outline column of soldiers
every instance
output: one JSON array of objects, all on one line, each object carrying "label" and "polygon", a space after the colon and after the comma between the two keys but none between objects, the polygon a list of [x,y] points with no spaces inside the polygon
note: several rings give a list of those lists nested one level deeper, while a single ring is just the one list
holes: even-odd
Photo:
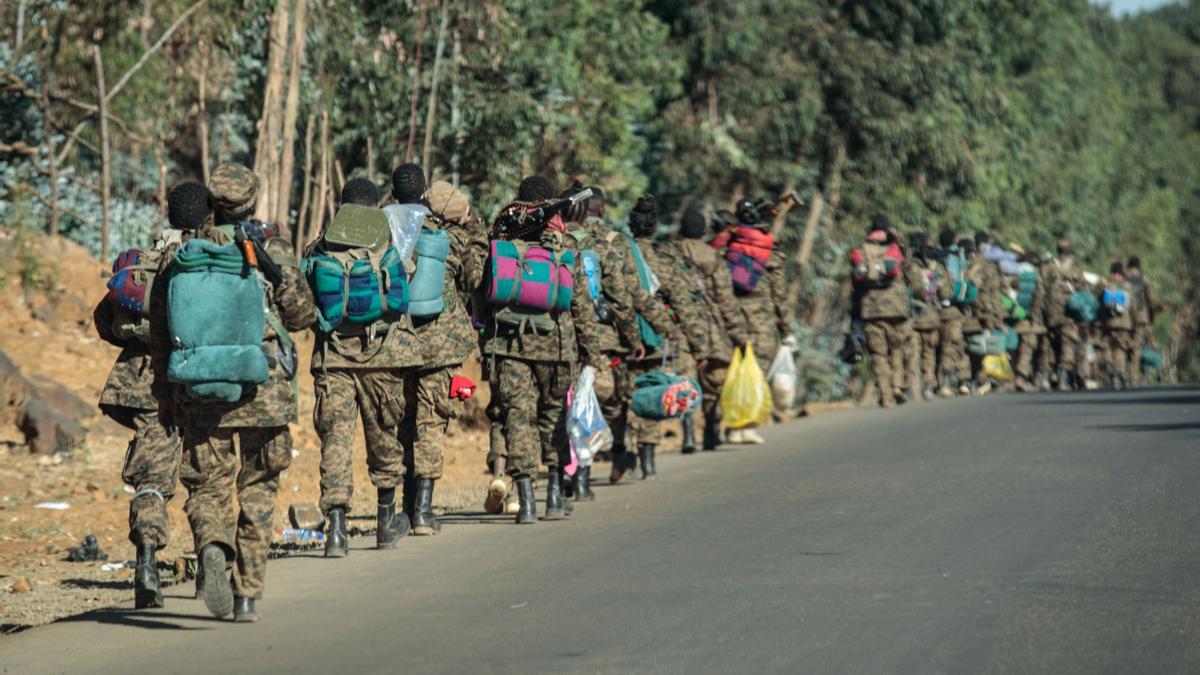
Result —
[{"label": "column of soldiers", "polygon": [[[309,366],[317,394],[312,419],[321,442],[320,489],[327,559],[348,556],[353,489],[353,440],[360,421],[366,443],[366,470],[376,493],[376,549],[391,549],[406,535],[434,535],[442,530],[432,506],[449,423],[460,414],[475,385],[458,373],[465,361],[478,358],[491,385],[488,512],[508,512],[519,525],[568,518],[575,502],[592,500],[590,466],[565,476],[572,457],[566,433],[567,394],[583,365],[597,370],[597,395],[613,435],[611,483],[640,468],[642,480],[655,478],[661,424],[633,416],[630,407],[636,376],[664,367],[698,380],[704,392],[699,443],[692,418],[682,419],[683,453],[717,449],[722,439],[718,395],[735,348],[753,344],[764,369],[778,346],[790,343],[791,317],[764,203],[745,200],[709,225],[703,214],[690,210],[666,237],[654,197],[639,198],[624,224],[606,220],[604,191],[577,183],[561,193],[546,177],[529,176],[489,227],[463,193],[444,181],[427,184],[423,169],[410,163],[394,169],[389,200],[369,181],[354,178],[343,185],[338,212],[297,259],[286,230],[251,218],[260,187],[258,176],[242,165],[217,166],[207,186],[190,181],[174,187],[168,198],[169,225],[148,249],[123,252],[94,318],[99,334],[122,350],[102,395],[101,410],[133,431],[122,478],[136,489],[130,507],[130,538],[137,549],[134,602],[139,609],[164,606],[156,554],[170,540],[166,507],[179,480],[189,492],[185,507],[198,561],[196,592],[213,616],[258,621],[281,472],[289,467],[294,447],[288,425],[298,422],[296,333],[312,330],[316,341]],[[569,303],[544,309],[495,302],[503,251],[527,252],[534,247],[576,281]],[[750,251],[760,262],[761,278],[734,288],[726,251]],[[727,432],[729,443],[762,443],[753,428]],[[538,468],[546,470],[542,512],[533,498]],[[583,290],[590,271],[600,283],[597,296]]]},{"label": "column of soldiers", "polygon": [[[877,399],[882,408],[917,399],[988,393],[998,385],[1024,392],[1039,390],[1071,391],[1106,386],[1119,389],[1140,384],[1147,350],[1152,352],[1154,315],[1161,308],[1141,270],[1139,259],[1113,263],[1104,278],[1085,272],[1074,256],[1070,240],[1058,239],[1055,254],[1032,255],[1016,244],[1000,247],[983,231],[968,239],[947,228],[940,233],[935,247],[924,232],[913,232],[905,242],[886,216],[878,216],[862,245],[849,255],[854,296],[852,322],[863,327],[865,352],[869,353]],[[1004,356],[1013,372],[1010,385],[987,368],[988,355]]]}]

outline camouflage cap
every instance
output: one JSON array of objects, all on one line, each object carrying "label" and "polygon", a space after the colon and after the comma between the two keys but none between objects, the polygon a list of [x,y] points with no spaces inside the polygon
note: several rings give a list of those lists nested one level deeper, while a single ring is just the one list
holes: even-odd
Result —
[{"label": "camouflage cap", "polygon": [[465,223],[470,213],[470,205],[466,196],[460,191],[447,182],[443,181],[435,181],[426,193],[426,200],[432,213],[440,217],[446,222]]},{"label": "camouflage cap", "polygon": [[250,169],[239,164],[222,164],[213,171],[209,184],[213,209],[226,213],[237,214],[252,208],[258,191],[258,178]]}]

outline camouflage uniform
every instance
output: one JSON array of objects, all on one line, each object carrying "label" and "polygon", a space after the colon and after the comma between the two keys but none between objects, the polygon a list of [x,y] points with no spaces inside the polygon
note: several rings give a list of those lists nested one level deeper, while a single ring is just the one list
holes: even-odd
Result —
[{"label": "camouflage uniform", "polygon": [[784,336],[790,336],[793,313],[788,301],[787,279],[781,252],[777,249],[772,254],[765,267],[765,271],[752,292],[735,291],[736,305],[742,315],[741,323],[745,328],[745,338],[752,347],[761,368],[766,373]]},{"label": "camouflage uniform", "polygon": [[745,317],[735,295],[727,263],[710,245],[698,239],[682,239],[676,244],[679,262],[683,269],[685,278],[693,280],[692,295],[701,312],[702,329],[707,337],[705,345],[695,356],[706,361],[698,373],[703,395],[703,414],[706,419],[714,419],[719,416],[720,390],[724,382],[734,345],[746,342],[749,331],[745,323]]},{"label": "camouflage uniform", "polygon": [[1153,346],[1153,338],[1152,331],[1154,320],[1156,301],[1151,286],[1140,270],[1134,268],[1127,271],[1127,278],[1134,291],[1134,311],[1133,315],[1134,323],[1134,354],[1135,360],[1130,367],[1131,377],[1130,384],[1136,386],[1141,380],[1140,356],[1142,348],[1147,348]]},{"label": "camouflage uniform", "polygon": [[[866,341],[879,393],[880,405],[890,406],[902,387],[905,368],[905,352],[910,329],[908,288],[902,277],[894,280],[886,287],[861,289],[861,314],[865,324]],[[867,240],[863,245],[864,253],[870,246],[886,249],[887,245]]]},{"label": "camouflage uniform", "polygon": [[[965,314],[959,306],[943,301],[938,332],[939,353],[938,360],[939,382],[958,384],[967,382],[970,376],[970,363],[965,350],[965,340],[963,328],[966,320]],[[939,260],[932,262],[931,267],[940,279],[945,279],[947,296],[953,293],[951,275],[944,261]],[[948,393],[943,389],[942,394]]]},{"label": "camouflage uniform", "polygon": [[97,306],[93,316],[97,331],[108,342],[122,345],[122,350],[107,379],[98,404],[104,414],[135,432],[128,445],[122,471],[122,480],[136,490],[130,504],[129,514],[130,542],[136,545],[142,541],[153,543],[158,550],[164,547],[171,541],[166,504],[173,498],[179,478],[181,449],[182,445],[178,434],[164,427],[159,421],[158,406],[152,391],[153,376],[150,347],[146,342],[136,338],[122,340],[113,333],[114,309],[107,297]]},{"label": "camouflage uniform", "polygon": [[[553,315],[556,328],[549,333],[524,332],[498,323],[494,318],[497,308],[493,306],[481,307],[486,311],[483,344],[484,358],[490,360],[493,400],[499,401],[504,433],[504,450],[507,454],[506,472],[513,476],[531,475],[537,471],[539,455],[547,466],[556,467],[570,462],[565,429],[566,392],[573,383],[575,365],[581,363],[597,366],[602,357],[597,336],[595,312],[589,295],[580,283],[573,295],[570,310]],[[540,245],[554,251],[568,250],[574,244],[569,234],[546,230],[540,236]],[[574,278],[581,281],[586,277],[577,258],[573,272]]]},{"label": "camouflage uniform", "polygon": [[[1047,308],[1045,312],[1046,321],[1054,356],[1054,367],[1061,373],[1069,373],[1082,374],[1085,369],[1086,351],[1083,345],[1079,324],[1066,315],[1066,305],[1070,294],[1076,290],[1087,290],[1087,284],[1081,269],[1072,256],[1064,256],[1062,260],[1049,263],[1047,267],[1048,273],[1045,278]],[[1068,385],[1060,381],[1060,388]]]},{"label": "camouflage uniform", "polygon": [[[166,301],[167,284],[156,284],[152,290],[150,323],[156,398],[164,404],[159,414],[183,430],[184,459],[180,475],[190,494],[185,508],[192,528],[197,552],[209,544],[217,544],[236,561],[233,584],[235,596],[254,599],[262,597],[280,473],[290,465],[292,441],[288,425],[296,420],[296,407],[291,383],[277,361],[272,361],[268,380],[237,403],[195,402],[168,382],[166,365],[171,350]],[[284,278],[278,287],[265,284],[267,305],[288,332],[304,330],[315,321],[314,303],[287,242],[277,237],[266,241],[266,250],[280,267]],[[238,212],[255,199],[258,181],[247,168],[223,166],[214,171],[211,188],[214,206],[227,212]],[[205,226],[195,236],[223,245],[233,239],[228,227]],[[274,346],[277,354],[281,338],[268,323],[264,331],[264,343]],[[173,258],[174,249],[168,249],[160,267],[160,274]],[[240,511],[235,519],[232,506],[235,490]]]},{"label": "camouflage uniform", "polygon": [[[1001,328],[1004,324],[1004,313],[1002,301],[1003,291],[1001,276],[997,265],[985,259],[982,254],[977,254],[971,258],[964,273],[964,278],[975,283],[977,291],[976,302],[968,308],[964,331],[967,335]],[[983,356],[972,354],[968,354],[972,372],[977,383],[983,383],[986,379],[982,368]]]},{"label": "camouflage uniform", "polygon": [[1133,371],[1137,363],[1135,349],[1135,322],[1138,309],[1134,286],[1121,276],[1113,275],[1106,284],[1105,288],[1125,292],[1129,304],[1125,312],[1119,313],[1102,309],[1101,323],[1103,332],[1103,351],[1109,370],[1109,375],[1121,378],[1121,382],[1127,385],[1133,381]]},{"label": "camouflage uniform", "polygon": [[628,428],[628,408],[632,391],[629,375],[629,356],[644,346],[636,318],[639,313],[658,316],[660,325],[666,321],[666,315],[660,304],[642,289],[635,261],[623,235],[610,227],[602,218],[587,217],[575,232],[581,250],[590,249],[596,252],[601,262],[602,294],[613,311],[613,323],[597,322],[598,339],[604,358],[609,364],[616,363],[610,370],[614,382],[611,395],[600,399],[602,413],[610,426],[618,453],[625,447],[625,438]]},{"label": "camouflage uniform", "polygon": [[1045,333],[1043,322],[1045,299],[1044,281],[1039,269],[1033,298],[1026,319],[1016,322],[1015,329],[1020,337],[1020,341],[1016,358],[1015,371],[1017,376],[1028,382],[1034,379],[1036,373],[1034,360],[1038,347],[1040,336]]},{"label": "camouflage uniform", "polygon": [[912,325],[913,335],[908,371],[914,375],[915,382],[909,388],[917,390],[937,387],[937,354],[940,342],[940,330],[942,326],[941,308],[943,301],[949,298],[950,292],[947,275],[940,274],[935,263],[918,258],[910,258],[905,266],[905,277],[912,297],[913,317]]}]

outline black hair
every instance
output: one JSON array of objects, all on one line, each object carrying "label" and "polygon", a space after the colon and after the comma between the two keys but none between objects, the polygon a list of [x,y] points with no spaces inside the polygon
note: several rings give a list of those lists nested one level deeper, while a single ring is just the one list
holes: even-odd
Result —
[{"label": "black hair", "polygon": [[736,219],[743,225],[752,226],[759,224],[762,220],[762,214],[760,210],[758,202],[749,198],[742,198],[735,206]]},{"label": "black hair", "polygon": [[1141,268],[1140,258],[1135,256],[1129,258],[1126,264],[1126,268],[1140,270]]},{"label": "black hair", "polygon": [[982,247],[982,245],[986,243],[990,243],[991,239],[987,232],[983,231],[976,231],[974,238],[974,242],[977,247]]},{"label": "black hair", "polygon": [[653,196],[647,195],[639,198],[629,216],[629,225],[632,232],[635,236],[643,237],[652,235],[658,227],[658,216],[656,200]]},{"label": "black hair", "polygon": [[694,208],[690,208],[684,212],[680,222],[679,234],[684,238],[691,239],[700,239],[704,237],[707,232],[707,223],[704,214],[700,211]]},{"label": "black hair", "polygon": [[880,214],[875,216],[870,229],[871,232],[883,231],[885,232],[891,230],[892,228],[891,222],[887,216],[883,214]]},{"label": "black hair", "polygon": [[424,171],[419,165],[412,163],[407,163],[396,167],[392,174],[392,195],[399,204],[416,204],[421,202],[427,188]]},{"label": "black hair", "polygon": [[974,240],[970,238],[963,238],[958,241],[959,248],[965,253],[975,253],[976,247]]},{"label": "black hair", "polygon": [[346,182],[340,194],[340,204],[354,204],[363,206],[374,207],[381,201],[380,191],[376,185],[366,178],[358,177]]},{"label": "black hair", "polygon": [[603,215],[605,204],[605,192],[600,188],[595,186],[591,186],[592,196],[588,201],[588,215],[599,217]]},{"label": "black hair", "polygon": [[548,179],[539,175],[533,175],[525,178],[521,181],[518,189],[517,200],[525,202],[538,202],[552,199],[557,191],[552,182]]},{"label": "black hair", "polygon": [[[562,217],[564,221],[578,223],[582,222],[588,213],[588,206],[590,199],[585,199],[567,208],[562,213]],[[585,188],[581,181],[575,180],[570,186],[559,195],[560,198],[566,198],[571,197],[583,191]]]},{"label": "black hair", "polygon": [[939,234],[938,240],[942,248],[948,248],[955,243],[955,232],[949,228],[944,228]]},{"label": "black hair", "polygon": [[168,220],[172,228],[183,230],[194,230],[199,228],[208,218],[212,211],[210,203],[210,190],[200,182],[188,181],[175,186],[168,195]]},{"label": "black hair", "polygon": [[909,233],[909,247],[917,255],[923,256],[928,243],[928,238],[925,232],[919,231]]},{"label": "black hair", "polygon": [[1110,266],[1110,274],[1124,275],[1125,271],[1124,265],[1119,261],[1114,261]]}]

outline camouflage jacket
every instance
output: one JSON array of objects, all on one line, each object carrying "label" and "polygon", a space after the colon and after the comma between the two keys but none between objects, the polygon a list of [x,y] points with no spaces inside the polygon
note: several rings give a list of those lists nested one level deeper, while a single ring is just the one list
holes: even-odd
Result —
[{"label": "camouflage jacket", "polygon": [[[172,342],[169,330],[167,300],[168,283],[156,283],[151,290],[150,313],[151,348],[155,398],[160,403],[160,416],[167,426],[186,425],[205,428],[266,428],[284,426],[297,420],[297,413],[292,380],[288,379],[278,363],[272,359],[268,382],[257,387],[240,401],[234,404],[193,401],[167,380],[167,368]],[[281,268],[283,279],[277,288],[264,281],[267,305],[287,332],[297,332],[307,329],[316,321],[316,312],[311,292],[301,273],[287,241],[277,237],[267,240],[265,248],[272,259]],[[208,224],[194,235],[222,245],[232,240],[225,230]],[[173,260],[179,246],[172,245],[164,254],[159,267],[159,279],[165,279],[164,272]],[[264,330],[264,343],[278,345],[281,339],[268,322]]]},{"label": "camouflage jacket", "polygon": [[139,339],[119,340],[112,332],[114,309],[108,298],[103,298],[93,312],[93,319],[97,332],[107,342],[121,345],[121,350],[103,388],[99,401],[101,407],[110,406],[128,408],[146,411],[156,411],[159,406],[153,395],[153,371],[151,367],[151,352],[148,344]]},{"label": "camouflage jacket", "polygon": [[[735,292],[735,305],[741,316],[741,324],[744,328],[743,340],[753,344],[759,358],[772,358],[783,337],[790,335],[793,318],[793,312],[788,299],[787,279],[781,252],[777,249],[766,263],[765,270],[754,289],[750,293]],[[723,251],[717,250],[718,255],[723,262]],[[729,271],[727,266],[724,273],[729,277]]]},{"label": "camouflage jacket", "polygon": [[1135,305],[1133,309],[1133,316],[1135,324],[1138,328],[1148,327],[1153,323],[1156,310],[1156,301],[1150,282],[1139,272],[1128,274],[1127,279],[1133,289]]},{"label": "camouflage jacket", "polygon": [[965,320],[965,316],[961,308],[949,302],[953,292],[953,286],[948,268],[942,260],[934,260],[929,263],[932,270],[938,275],[939,279],[944,279],[946,286],[946,297],[942,299],[939,315],[941,325],[946,325],[954,323],[960,323]]},{"label": "camouflage jacket", "polygon": [[938,269],[938,263],[914,257],[905,261],[904,274],[912,299],[911,304],[915,330],[922,331],[938,330],[942,322],[941,311],[945,301],[949,299],[952,292],[948,274]]},{"label": "camouflage jacket", "polygon": [[[326,334],[318,331],[310,366],[312,373],[330,369],[375,369],[432,368],[458,365],[477,354],[477,334],[467,310],[467,296],[470,288],[479,284],[478,262],[479,233],[476,229],[454,224],[445,228],[450,237],[450,251],[446,259],[443,286],[444,309],[437,317],[415,321],[405,314],[389,324],[378,324],[360,335]],[[435,227],[433,219],[428,219],[426,227]]]},{"label": "camouflage jacket", "polygon": [[572,230],[580,252],[589,249],[595,251],[601,262],[602,295],[612,309],[613,317],[612,324],[597,321],[598,337],[601,349],[607,354],[628,354],[643,346],[636,318],[635,304],[642,309],[654,305],[653,299],[641,289],[636,267],[628,248],[623,245],[622,236],[600,218],[590,217]]},{"label": "camouflage jacket", "polygon": [[[685,273],[671,256],[669,250],[661,243],[657,243],[648,237],[635,240],[643,257],[660,284],[655,295],[655,306],[649,313],[641,312],[644,318],[663,339],[675,342],[672,348],[695,354],[704,349],[705,335],[691,332],[700,330],[697,326],[699,313],[694,302],[690,282],[685,277]],[[661,349],[651,353],[647,350],[646,359],[661,358]]]},{"label": "camouflage jacket", "polygon": [[963,277],[975,283],[977,293],[975,303],[968,308],[966,313],[967,321],[966,332],[976,332],[990,328],[1002,327],[1004,314],[1002,299],[1003,292],[1000,273],[997,266],[980,255],[976,255],[969,261]]},{"label": "camouflage jacket", "polygon": [[1134,329],[1134,318],[1138,309],[1138,304],[1134,287],[1124,277],[1112,276],[1103,285],[1103,289],[1125,292],[1128,304],[1126,312],[1120,313],[1113,312],[1102,307],[1101,318],[1102,326],[1108,331],[1129,331]]},{"label": "camouflage jacket", "polygon": [[747,331],[744,316],[739,310],[727,264],[711,246],[698,239],[679,239],[671,243],[671,248],[685,278],[691,281],[693,300],[700,311],[701,329],[707,334],[707,345],[695,356],[721,362],[730,360],[735,343],[745,343]]},{"label": "camouflage jacket", "polygon": [[[909,288],[906,282],[908,277],[907,267],[911,264],[907,260],[903,263],[904,269],[900,277],[895,279],[888,285],[883,287],[862,289],[862,320],[868,320],[905,318],[910,316],[909,300],[910,302]],[[887,244],[870,241],[865,241],[862,246],[864,252],[872,247],[886,250]]]},{"label": "camouflage jacket", "polygon": [[[502,308],[485,302],[476,302],[476,315],[484,326],[481,338],[481,349],[485,357],[504,356],[538,362],[581,364],[585,363],[598,367],[605,365],[598,335],[598,323],[590,297],[586,290],[586,276],[577,254],[573,273],[575,284],[570,310],[554,314],[555,330],[545,333],[537,333],[531,330],[520,333],[515,329],[499,324],[495,314]],[[542,233],[539,245],[554,251],[576,250],[574,238],[568,234],[547,231]]]},{"label": "camouflage jacket", "polygon": [[1062,326],[1071,320],[1066,313],[1066,304],[1072,292],[1088,290],[1088,285],[1083,275],[1083,271],[1073,257],[1067,256],[1060,260],[1055,260],[1043,265],[1043,269],[1047,272],[1044,276],[1045,284],[1045,310],[1044,314],[1047,327],[1054,328]]}]

